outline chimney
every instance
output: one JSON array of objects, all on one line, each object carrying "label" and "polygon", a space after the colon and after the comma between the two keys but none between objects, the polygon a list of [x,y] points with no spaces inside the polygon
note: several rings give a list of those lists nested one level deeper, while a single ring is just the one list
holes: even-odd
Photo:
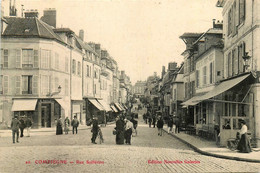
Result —
[{"label": "chimney", "polygon": [[213,19],[213,28],[223,29],[223,21],[219,21],[219,19],[216,23],[216,19]]},{"label": "chimney", "polygon": [[100,44],[95,44],[95,48],[96,54],[97,52],[100,56],[101,54],[101,48]]},{"label": "chimney", "polygon": [[25,14],[25,18],[34,17],[38,18],[38,14],[39,14],[37,10],[33,10],[33,9],[29,11],[27,11],[23,14]]},{"label": "chimney", "polygon": [[83,42],[84,40],[84,30],[82,28],[79,32],[79,37]]},{"label": "chimney", "polygon": [[56,9],[54,8],[48,8],[50,9],[46,9],[42,12],[44,13],[42,17],[41,16],[41,20],[49,25],[54,27],[55,29],[56,27]]},{"label": "chimney", "polygon": [[166,72],[165,71],[165,66],[162,66],[162,78],[164,76]]}]

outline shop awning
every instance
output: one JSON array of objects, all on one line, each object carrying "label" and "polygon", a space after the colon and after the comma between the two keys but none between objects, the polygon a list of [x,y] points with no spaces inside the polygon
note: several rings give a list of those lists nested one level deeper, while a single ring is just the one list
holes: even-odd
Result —
[{"label": "shop awning", "polygon": [[113,106],[111,106],[111,108],[114,112],[118,112],[116,108]]},{"label": "shop awning", "polygon": [[37,99],[14,99],[12,109],[12,111],[34,111],[37,103]]},{"label": "shop awning", "polygon": [[125,109],[122,109],[120,105],[118,104],[120,103],[115,103],[116,108],[120,111],[123,111]]},{"label": "shop awning", "polygon": [[248,77],[250,76],[250,74],[246,74],[248,75],[245,75],[229,80],[222,82],[218,85],[214,87],[211,91],[202,96],[198,98],[196,98],[195,102],[200,102],[204,100],[206,100],[213,97],[218,95],[230,89],[238,84],[244,80]]},{"label": "shop awning", "polygon": [[103,106],[104,109],[105,107],[105,111],[112,111],[112,110],[108,104],[103,100],[98,99],[97,101]]},{"label": "shop awning", "polygon": [[195,101],[201,97],[203,96],[195,96],[190,99],[180,104],[184,106],[182,107],[193,106],[199,103],[201,101]]},{"label": "shop awning", "polygon": [[64,99],[55,99],[60,105],[64,110],[65,112],[65,117],[68,117],[68,113],[69,109],[68,111],[68,105],[66,105],[66,103],[62,100]]},{"label": "shop awning", "polygon": [[97,109],[101,111],[105,111],[105,110],[102,105],[99,104],[101,103],[97,103],[99,102],[95,99],[88,99]]},{"label": "shop awning", "polygon": [[119,106],[120,106],[122,110],[125,110],[124,106],[120,103],[119,102]]},{"label": "shop awning", "polygon": [[123,107],[126,111],[128,109],[126,105],[124,104],[122,104]]}]

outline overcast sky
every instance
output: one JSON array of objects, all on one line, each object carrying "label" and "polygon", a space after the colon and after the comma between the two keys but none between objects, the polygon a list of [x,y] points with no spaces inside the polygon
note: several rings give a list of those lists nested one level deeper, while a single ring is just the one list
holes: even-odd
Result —
[{"label": "overcast sky", "polygon": [[[144,80],[155,72],[161,74],[162,65],[167,66],[168,62],[176,61],[179,65],[183,60],[181,54],[185,49],[185,43],[178,37],[185,32],[204,32],[212,27],[212,19],[222,20],[222,9],[215,6],[217,0],[139,0],[16,0],[16,7],[18,11],[18,16],[21,16],[21,4],[23,4],[25,9],[38,9],[40,18],[45,8],[56,8],[57,12],[57,27],[68,27],[78,34],[79,30],[82,29],[85,31],[85,41],[91,41],[102,44],[102,48],[107,49],[110,54],[118,63],[120,70],[125,70],[130,77],[133,84],[138,80]],[[5,15],[9,14],[9,0],[4,0],[3,3]]]}]

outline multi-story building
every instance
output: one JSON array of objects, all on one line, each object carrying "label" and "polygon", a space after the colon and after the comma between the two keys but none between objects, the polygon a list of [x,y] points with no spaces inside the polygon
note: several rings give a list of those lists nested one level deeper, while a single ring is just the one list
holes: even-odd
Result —
[{"label": "multi-story building", "polygon": [[[260,5],[260,1],[248,0],[232,0],[228,1],[224,0],[220,0],[216,2],[218,7],[223,7],[223,20],[224,52],[224,80],[213,91],[217,92],[217,89],[221,89],[219,99],[223,100],[222,105],[223,110],[220,114],[220,133],[223,134],[220,138],[222,145],[229,137],[234,137],[239,128],[239,120],[242,119],[246,121],[251,137],[259,147],[260,145],[260,117],[258,113],[260,108],[259,101],[260,94],[259,73],[260,69],[259,52],[259,39],[260,33],[259,24],[260,15],[259,11]],[[231,126],[231,129],[223,129],[222,127],[226,122],[230,122]]]},{"label": "multi-story building", "polygon": [[135,94],[137,98],[138,97],[139,99],[139,97],[143,97],[144,95],[144,93],[146,85],[146,81],[137,81],[133,87],[133,94]]}]

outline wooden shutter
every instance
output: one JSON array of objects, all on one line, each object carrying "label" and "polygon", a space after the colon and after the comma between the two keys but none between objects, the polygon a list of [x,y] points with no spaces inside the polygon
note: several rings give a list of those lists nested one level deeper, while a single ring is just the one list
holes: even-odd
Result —
[{"label": "wooden shutter", "polygon": [[8,94],[9,82],[9,77],[8,76],[4,76],[4,81],[3,92],[4,94]]},{"label": "wooden shutter", "polygon": [[21,76],[16,76],[15,83],[15,93],[17,94],[21,94]]},{"label": "wooden shutter", "polygon": [[32,77],[32,93],[36,95],[37,93],[38,95],[38,75],[37,77],[36,75]]},{"label": "wooden shutter", "polygon": [[21,50],[17,49],[16,50],[16,68],[21,68]]},{"label": "wooden shutter", "polygon": [[39,66],[39,55],[38,50],[34,50],[34,68],[38,68]]}]

